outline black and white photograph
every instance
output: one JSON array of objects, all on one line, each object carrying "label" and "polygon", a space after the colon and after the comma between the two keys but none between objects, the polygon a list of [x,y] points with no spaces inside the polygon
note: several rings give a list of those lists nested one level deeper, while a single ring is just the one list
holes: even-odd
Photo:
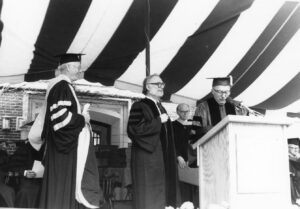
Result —
[{"label": "black and white photograph", "polygon": [[300,0],[0,0],[0,208],[64,209],[300,209]]}]

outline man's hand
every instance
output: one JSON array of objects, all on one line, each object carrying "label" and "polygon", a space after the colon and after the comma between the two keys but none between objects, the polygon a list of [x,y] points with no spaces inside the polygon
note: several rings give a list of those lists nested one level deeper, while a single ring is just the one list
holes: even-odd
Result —
[{"label": "man's hand", "polygon": [[87,123],[91,122],[90,121],[90,116],[89,112],[83,112],[82,115],[84,116],[86,124]]},{"label": "man's hand", "polygon": [[164,113],[160,115],[161,122],[164,123],[168,121],[169,117],[166,113]]},{"label": "man's hand", "polygon": [[89,112],[89,109],[90,105],[91,104],[87,103],[83,106],[83,108],[82,112]]},{"label": "man's hand", "polygon": [[180,168],[184,168],[188,165],[187,164],[184,159],[180,156],[177,157],[178,163]]},{"label": "man's hand", "polygon": [[88,103],[86,104],[85,104],[83,108],[82,115],[84,116],[86,124],[87,123],[91,122],[90,121],[90,117],[89,110],[90,104]]},{"label": "man's hand", "polygon": [[30,178],[35,178],[36,177],[36,173],[34,171],[30,170],[26,170],[25,177]]}]

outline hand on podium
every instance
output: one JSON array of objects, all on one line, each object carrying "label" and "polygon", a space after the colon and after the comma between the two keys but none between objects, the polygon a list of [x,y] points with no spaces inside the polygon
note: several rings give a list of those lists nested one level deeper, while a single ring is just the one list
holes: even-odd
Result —
[{"label": "hand on podium", "polygon": [[185,160],[180,156],[177,157],[179,167],[182,168],[188,167],[187,166],[187,162],[185,162]]}]

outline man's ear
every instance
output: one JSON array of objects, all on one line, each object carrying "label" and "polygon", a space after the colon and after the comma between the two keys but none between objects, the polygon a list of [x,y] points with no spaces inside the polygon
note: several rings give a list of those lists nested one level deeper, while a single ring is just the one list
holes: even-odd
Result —
[{"label": "man's ear", "polygon": [[146,84],[147,93],[149,90],[149,84]]}]

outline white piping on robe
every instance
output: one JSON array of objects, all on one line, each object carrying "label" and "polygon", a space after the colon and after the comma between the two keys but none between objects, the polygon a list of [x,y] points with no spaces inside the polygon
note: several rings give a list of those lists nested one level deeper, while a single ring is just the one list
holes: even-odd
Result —
[{"label": "white piping on robe", "polygon": [[[86,123],[85,126],[80,133],[78,138],[77,153],[77,159],[76,178],[75,197],[78,202],[89,208],[98,208],[98,206],[97,206],[92,205],[87,201],[82,192],[81,185],[84,171],[88,153],[90,141],[90,131],[89,127]],[[70,87],[77,104],[78,113],[80,114],[81,112],[81,107],[78,100],[74,90],[72,87]]]},{"label": "white piping on robe", "polygon": [[64,108],[62,109],[56,113],[51,116],[51,121],[52,121],[63,115],[67,110],[68,109]]},{"label": "white piping on robe", "polygon": [[47,101],[48,95],[53,86],[57,83],[63,80],[68,81],[66,82],[71,82],[69,78],[66,76],[62,74],[57,77],[52,79],[51,79],[48,85],[44,102],[37,117],[34,122],[29,132],[28,137],[30,143],[36,150],[40,150],[41,147],[44,142],[43,141],[41,138],[41,136],[43,129],[46,111],[47,105]]},{"label": "white piping on robe", "polygon": [[60,106],[71,106],[71,101],[58,101],[58,103],[57,104],[53,104],[50,108],[50,112],[52,112],[52,111]]},{"label": "white piping on robe", "polygon": [[55,131],[59,130],[61,128],[65,127],[71,120],[73,114],[70,112],[69,111],[68,115],[65,120],[61,122],[56,124],[53,126],[54,130]]}]

